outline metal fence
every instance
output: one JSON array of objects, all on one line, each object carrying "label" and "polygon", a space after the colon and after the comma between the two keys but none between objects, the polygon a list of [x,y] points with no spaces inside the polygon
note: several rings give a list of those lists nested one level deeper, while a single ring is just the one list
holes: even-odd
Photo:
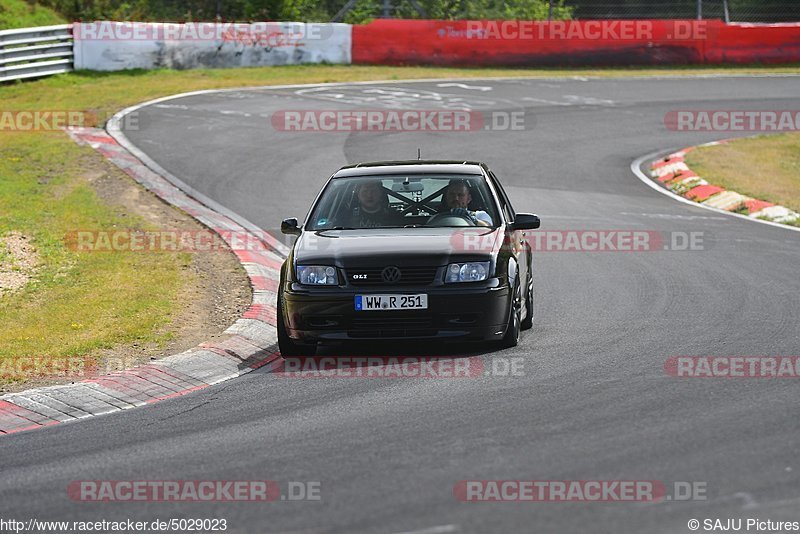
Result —
[{"label": "metal fence", "polygon": [[0,82],[39,77],[73,71],[73,39],[70,24],[63,25],[7,30],[0,31]]},{"label": "metal fence", "polygon": [[573,8],[573,18],[580,19],[717,19],[733,22],[772,23],[781,22],[800,22],[800,0],[656,0],[652,1],[642,0],[565,0],[564,5]]}]

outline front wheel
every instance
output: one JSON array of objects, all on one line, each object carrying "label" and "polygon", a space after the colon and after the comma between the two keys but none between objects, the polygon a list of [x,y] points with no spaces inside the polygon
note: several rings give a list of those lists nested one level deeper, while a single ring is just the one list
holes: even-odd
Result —
[{"label": "front wheel", "polygon": [[285,327],[283,311],[282,297],[279,293],[277,307],[277,333],[279,349],[282,357],[292,357],[313,356],[316,352],[316,344],[304,344],[298,343],[289,337]]},{"label": "front wheel", "polygon": [[517,346],[519,342],[522,321],[521,312],[521,292],[518,279],[514,285],[514,289],[512,293],[510,312],[505,334],[500,343],[500,348],[511,348]]},{"label": "front wheel", "polygon": [[532,328],[533,324],[534,315],[533,306],[533,282],[532,278],[528,281],[527,287],[525,301],[526,314],[524,318],[521,323],[521,329],[526,330]]}]

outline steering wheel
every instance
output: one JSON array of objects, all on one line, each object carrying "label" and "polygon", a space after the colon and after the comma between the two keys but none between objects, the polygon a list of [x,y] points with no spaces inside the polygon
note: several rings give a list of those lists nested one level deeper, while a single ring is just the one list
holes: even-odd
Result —
[{"label": "steering wheel", "polygon": [[467,215],[459,215],[448,212],[443,212],[431,216],[426,223],[427,226],[437,226],[450,227],[455,226],[459,227],[472,226],[472,227],[476,226],[475,222]]}]

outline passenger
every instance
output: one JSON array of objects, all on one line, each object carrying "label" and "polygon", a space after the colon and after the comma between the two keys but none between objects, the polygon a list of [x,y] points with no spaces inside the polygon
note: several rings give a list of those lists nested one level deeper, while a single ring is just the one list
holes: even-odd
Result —
[{"label": "passenger", "polygon": [[346,226],[354,228],[395,227],[401,225],[401,215],[390,208],[387,194],[379,180],[370,180],[356,185],[356,194],[359,204],[352,212],[350,223]]}]

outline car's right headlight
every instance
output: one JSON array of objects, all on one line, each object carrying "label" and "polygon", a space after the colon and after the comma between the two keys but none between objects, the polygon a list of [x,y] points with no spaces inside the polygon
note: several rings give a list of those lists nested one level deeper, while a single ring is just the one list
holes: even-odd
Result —
[{"label": "car's right headlight", "polygon": [[336,269],[331,266],[296,266],[296,277],[299,283],[306,285],[338,285],[338,279]]},{"label": "car's right headlight", "polygon": [[445,277],[445,283],[468,282],[474,282],[488,279],[489,267],[490,262],[466,262],[464,263],[453,263],[448,265]]}]

